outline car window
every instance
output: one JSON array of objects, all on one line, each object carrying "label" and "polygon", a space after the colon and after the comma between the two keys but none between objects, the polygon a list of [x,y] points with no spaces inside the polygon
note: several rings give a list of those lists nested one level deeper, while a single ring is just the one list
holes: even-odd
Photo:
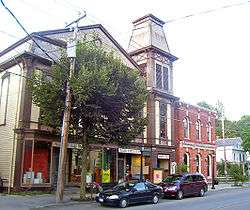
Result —
[{"label": "car window", "polygon": [[171,175],[173,176],[169,176],[164,179],[163,182],[176,182],[181,180],[182,176],[180,175]]},{"label": "car window", "polygon": [[191,175],[189,175],[183,180],[186,182],[193,182],[193,179]]},{"label": "car window", "polygon": [[124,190],[128,191],[134,187],[137,182],[133,181],[128,181],[130,182],[122,182],[117,185],[112,189],[116,190]]},{"label": "car window", "polygon": [[150,189],[157,187],[153,184],[149,182],[148,183],[147,181],[146,186]]},{"label": "car window", "polygon": [[137,183],[134,187],[137,191],[141,191],[146,190],[145,185],[144,183]]},{"label": "car window", "polygon": [[203,177],[200,175],[192,175],[193,179],[194,182],[201,181],[203,181]]}]

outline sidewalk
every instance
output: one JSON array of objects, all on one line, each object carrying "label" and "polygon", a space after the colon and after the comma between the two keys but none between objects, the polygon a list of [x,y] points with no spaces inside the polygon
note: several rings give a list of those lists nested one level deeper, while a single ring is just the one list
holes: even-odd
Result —
[{"label": "sidewalk", "polygon": [[243,185],[241,186],[233,186],[234,183],[219,183],[219,184],[214,186],[215,188],[216,189],[212,189],[211,190],[212,186],[210,183],[208,186],[208,191],[217,191],[227,189],[235,189],[245,187],[250,187],[250,183],[249,182],[247,183],[243,183]]},{"label": "sidewalk", "polygon": [[[62,206],[78,205],[82,204],[84,203],[83,202],[73,201],[70,199],[73,197],[79,197],[79,188],[76,188],[72,187],[70,188],[66,188],[65,193],[64,199],[63,203],[57,204],[55,202],[55,198],[56,200],[55,194],[49,194],[30,196],[8,195],[1,195],[0,193],[0,210],[36,210],[40,209],[41,210],[45,208],[45,207]],[[231,189],[238,189],[244,187],[250,187],[250,183],[246,183],[242,186],[233,186],[232,187],[233,183],[222,183],[218,185],[215,185],[215,189],[211,189],[211,184],[209,184],[208,189],[209,192],[213,192],[222,190]],[[94,202],[92,201],[86,201],[85,204]]]}]

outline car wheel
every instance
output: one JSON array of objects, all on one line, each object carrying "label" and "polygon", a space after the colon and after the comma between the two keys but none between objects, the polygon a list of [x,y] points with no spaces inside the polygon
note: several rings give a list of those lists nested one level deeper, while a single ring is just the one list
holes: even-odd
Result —
[{"label": "car wheel", "polygon": [[176,196],[178,200],[184,199],[183,198],[183,193],[180,189],[177,193],[177,196]]},{"label": "car wheel", "polygon": [[128,204],[128,203],[127,199],[124,198],[120,200],[119,206],[122,208],[126,208]]},{"label": "car wheel", "polygon": [[200,188],[199,196],[202,197],[204,196],[205,192],[204,188],[202,188],[201,190]]},{"label": "car wheel", "polygon": [[153,204],[157,204],[159,201],[159,197],[156,193],[153,197],[153,201],[152,199]]}]

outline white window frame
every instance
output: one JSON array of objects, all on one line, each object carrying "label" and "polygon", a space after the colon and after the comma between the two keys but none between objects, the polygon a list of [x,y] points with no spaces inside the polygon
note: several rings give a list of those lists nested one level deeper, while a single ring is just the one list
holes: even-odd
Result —
[{"label": "white window frame", "polygon": [[[169,92],[170,90],[170,67],[168,65],[155,61],[154,73],[155,77],[155,86],[158,90],[159,88],[157,86],[157,79],[156,66],[159,65],[161,66],[161,84],[162,88],[159,89],[162,90]],[[164,89],[164,85],[163,72],[163,68],[164,67],[167,69],[168,81],[167,80],[168,84],[167,82],[168,86],[167,89]]]},{"label": "white window frame", "polygon": [[[186,154],[187,158],[187,172],[191,171],[190,170],[190,156],[188,152],[184,153],[184,156],[183,157],[185,161],[185,158],[184,158]],[[186,163],[184,161],[183,162]]]},{"label": "white window frame", "polygon": [[207,124],[207,136],[208,142],[211,142],[212,140],[212,126],[210,122]]},{"label": "white window frame", "polygon": [[0,97],[0,110],[1,112],[3,102],[2,98],[3,92],[3,86],[5,81],[7,80],[7,87],[6,92],[5,105],[4,105],[5,107],[3,108],[4,110],[3,118],[1,119],[0,117],[0,125],[5,125],[6,123],[7,113],[8,107],[7,109],[8,105],[9,91],[10,79],[10,75],[11,74],[7,73],[3,75],[1,79],[1,83],[0,84],[1,84]]},{"label": "white window frame", "polygon": [[[198,119],[195,124],[195,134],[196,140],[202,141],[201,140],[201,121]],[[198,124],[199,132],[198,139],[197,136],[197,126]]]},{"label": "white window frame", "polygon": [[[189,123],[190,125],[189,118],[187,115],[183,120],[182,124],[183,126],[183,134],[185,139],[189,139],[190,137],[190,127]],[[187,124],[187,137],[185,137],[185,129],[184,124],[186,120]]]}]

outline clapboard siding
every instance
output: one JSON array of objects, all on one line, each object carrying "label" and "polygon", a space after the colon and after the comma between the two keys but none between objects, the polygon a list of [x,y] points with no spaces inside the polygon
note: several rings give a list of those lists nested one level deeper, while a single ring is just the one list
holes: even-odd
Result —
[{"label": "clapboard siding", "polygon": [[[9,179],[9,175],[11,163],[12,158],[10,157],[12,156],[13,144],[15,136],[14,130],[15,126],[18,121],[17,116],[19,116],[19,108],[17,107],[20,107],[19,100],[20,102],[18,95],[20,96],[20,86],[22,83],[23,78],[14,74],[18,74],[22,74],[21,68],[17,65],[12,67],[7,71],[9,72],[16,73],[10,75],[9,91],[8,98],[7,113],[6,120],[6,124],[0,126],[0,176],[4,178]],[[16,145],[14,145],[14,159],[12,160],[15,160],[15,153]],[[6,71],[0,73],[0,81],[2,76]],[[13,172],[14,174],[14,169],[15,167],[14,162],[16,161],[13,161],[13,167],[12,165]]]}]

